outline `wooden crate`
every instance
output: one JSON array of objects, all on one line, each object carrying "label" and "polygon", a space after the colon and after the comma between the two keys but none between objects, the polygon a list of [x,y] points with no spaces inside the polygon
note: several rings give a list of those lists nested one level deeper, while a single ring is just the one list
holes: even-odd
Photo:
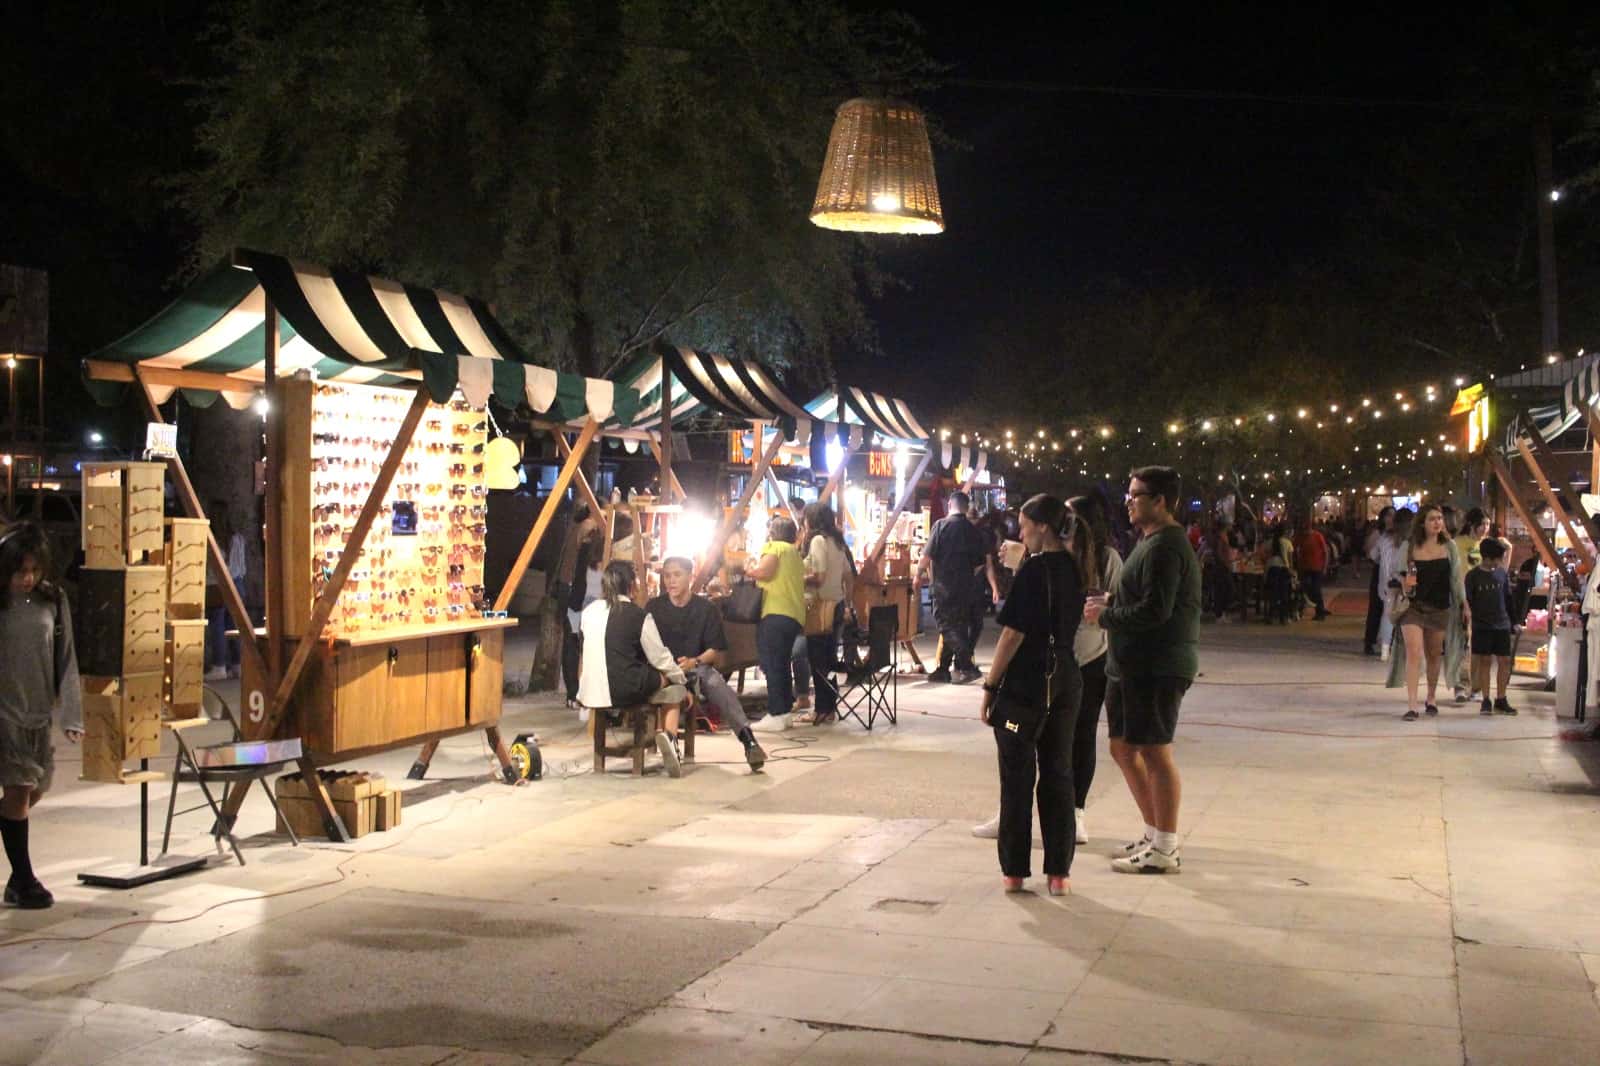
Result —
[{"label": "wooden crate", "polygon": [[[309,838],[326,837],[326,831],[315,805],[309,797],[290,797],[278,796],[277,801],[280,813],[277,822],[277,832],[286,833],[285,820],[294,828],[296,835]],[[374,831],[379,797],[367,797],[360,800],[333,800],[333,808],[343,822],[349,835],[353,839],[367,835]]]},{"label": "wooden crate", "polygon": [[122,783],[123,765],[127,760],[159,757],[163,675],[157,672],[119,677],[82,676],[85,735],[83,741],[82,778],[90,781]]},{"label": "wooden crate", "polygon": [[206,624],[203,620],[168,620],[164,660],[165,704],[175,718],[191,717],[201,709],[203,700]]},{"label": "wooden crate", "polygon": [[164,531],[164,487],[165,465],[161,463],[102,463],[82,465],[83,504],[82,519],[85,566],[90,569],[114,569],[145,564],[162,550]]},{"label": "wooden crate", "polygon": [[140,566],[114,570],[81,570],[79,576],[79,605],[73,619],[80,672],[87,675],[106,677],[151,673],[160,676],[164,668],[166,626],[165,599],[166,571],[161,567]]},{"label": "wooden crate", "polygon": [[207,573],[209,522],[204,519],[167,518],[167,532],[163,555],[167,576],[167,597],[169,618],[177,619],[203,619],[205,612],[205,593]]},{"label": "wooden crate", "polygon": [[375,798],[375,831],[383,832],[398,828],[401,823],[402,793],[391,788]]}]

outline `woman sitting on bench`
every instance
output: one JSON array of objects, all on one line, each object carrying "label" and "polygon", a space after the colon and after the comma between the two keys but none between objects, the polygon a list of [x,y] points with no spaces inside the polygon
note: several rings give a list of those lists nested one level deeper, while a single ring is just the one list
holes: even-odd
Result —
[{"label": "woman sitting on bench", "polygon": [[[677,746],[679,706],[686,700],[685,675],[661,639],[655,621],[631,599],[637,578],[630,562],[613,560],[602,573],[602,596],[581,611],[580,625],[583,638],[578,695],[580,704],[600,714],[604,709],[621,709],[646,704],[670,705],[663,718],[664,730],[656,735],[656,744],[670,777],[681,777],[681,761]],[[597,718],[595,729],[605,729],[605,719]]]}]

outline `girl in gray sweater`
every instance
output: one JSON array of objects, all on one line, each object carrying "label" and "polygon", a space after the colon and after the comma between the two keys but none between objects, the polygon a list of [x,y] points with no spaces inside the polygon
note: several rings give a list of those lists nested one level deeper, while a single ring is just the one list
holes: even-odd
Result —
[{"label": "girl in gray sweater", "polygon": [[51,784],[54,770],[52,714],[70,742],[76,744],[83,736],[81,697],[69,609],[60,587],[48,580],[50,561],[49,543],[38,526],[23,522],[0,535],[0,787],[0,834],[12,871],[4,890],[4,903],[27,909],[43,909],[53,905],[53,897],[33,873],[29,851],[29,813]]}]

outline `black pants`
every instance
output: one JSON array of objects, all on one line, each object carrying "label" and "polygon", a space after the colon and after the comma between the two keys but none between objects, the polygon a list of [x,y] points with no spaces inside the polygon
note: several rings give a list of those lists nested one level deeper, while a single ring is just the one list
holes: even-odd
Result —
[{"label": "black pants", "polygon": [[1220,563],[1215,563],[1205,571],[1211,591],[1210,607],[1214,616],[1219,618],[1227,614],[1233,604],[1234,580],[1232,572]]},{"label": "black pants", "polygon": [[832,621],[832,628],[829,633],[820,635],[807,635],[806,640],[814,692],[814,712],[818,718],[837,713],[839,693],[832,676],[838,657],[838,647],[844,619],[844,601],[839,601],[836,605]]},{"label": "black pants", "polygon": [[1321,571],[1300,571],[1301,589],[1314,608],[1317,616],[1323,616],[1327,614],[1322,587],[1323,575]]},{"label": "black pants", "polygon": [[938,649],[938,669],[948,671],[953,663],[955,670],[976,670],[973,656],[975,637],[981,630],[983,618],[981,604],[976,596],[935,588],[933,592],[935,622],[940,634]]},{"label": "black pants", "polygon": [[579,680],[579,668],[581,653],[581,636],[570,627],[563,611],[563,637],[561,657],[562,675],[568,702],[576,702]]},{"label": "black pants", "polygon": [[1107,655],[1102,656],[1080,667],[1082,678],[1082,692],[1074,730],[1072,753],[1072,777],[1076,809],[1085,809],[1096,768],[1096,740],[1107,683],[1105,670]]},{"label": "black pants", "polygon": [[1069,671],[1070,679],[1057,682],[1060,689],[1037,741],[995,727],[1001,790],[1000,815],[997,850],[1004,877],[1031,877],[1033,807],[1036,789],[1044,852],[1045,876],[1069,876],[1075,848],[1075,800],[1072,764],[1073,739],[1082,686],[1075,668]]},{"label": "black pants", "polygon": [[1291,613],[1291,597],[1293,593],[1293,580],[1287,567],[1268,567],[1265,576],[1265,590],[1268,606],[1268,620],[1287,621]]},{"label": "black pants", "polygon": [[1364,648],[1374,648],[1377,643],[1384,605],[1378,589],[1379,573],[1379,566],[1373,562],[1369,585],[1369,601],[1364,633]]}]

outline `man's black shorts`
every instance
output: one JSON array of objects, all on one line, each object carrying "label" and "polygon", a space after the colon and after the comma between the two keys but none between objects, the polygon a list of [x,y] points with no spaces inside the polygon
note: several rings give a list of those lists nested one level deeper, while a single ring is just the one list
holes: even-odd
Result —
[{"label": "man's black shorts", "polygon": [[1173,677],[1108,679],[1105,702],[1110,737],[1135,745],[1156,745],[1169,744],[1173,741],[1182,698],[1192,682],[1188,679]]},{"label": "man's black shorts", "polygon": [[1471,632],[1471,654],[1478,656],[1488,656],[1509,657],[1511,653],[1511,632],[1507,630],[1473,626]]}]

